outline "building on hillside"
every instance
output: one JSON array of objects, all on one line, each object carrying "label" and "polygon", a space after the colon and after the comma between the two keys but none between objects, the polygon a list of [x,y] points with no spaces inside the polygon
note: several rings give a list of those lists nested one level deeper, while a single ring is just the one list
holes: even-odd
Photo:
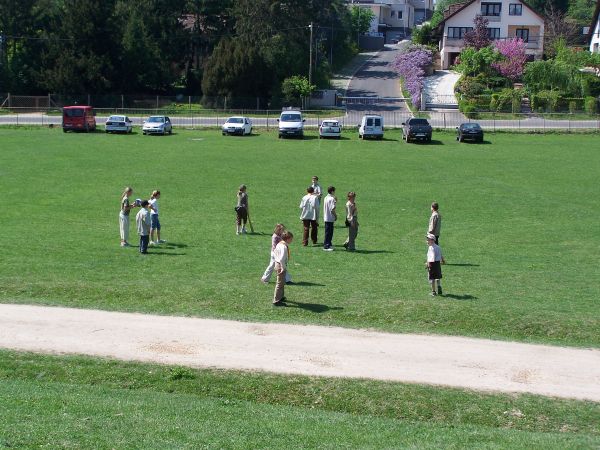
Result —
[{"label": "building on hillside", "polygon": [[593,19],[588,35],[589,44],[589,48],[590,52],[595,53],[600,53],[600,0],[598,0],[596,7],[594,12]]},{"label": "building on hillside", "polygon": [[474,28],[474,19],[478,14],[488,19],[488,32],[491,40],[508,39],[517,37],[524,40],[527,44],[526,52],[529,60],[539,59],[543,56],[544,17],[530,6],[524,0],[470,0],[462,3],[451,5],[444,13],[444,19],[439,25],[442,36],[439,46],[441,57],[441,69],[447,69],[453,65],[464,46],[464,34]]},{"label": "building on hillside", "polygon": [[410,34],[410,30],[417,25],[430,18],[433,12],[433,0],[347,0],[348,7],[357,6],[364,9],[370,9],[374,14],[374,18],[369,32],[374,35],[379,35],[384,37],[385,43],[391,43],[403,39]]}]

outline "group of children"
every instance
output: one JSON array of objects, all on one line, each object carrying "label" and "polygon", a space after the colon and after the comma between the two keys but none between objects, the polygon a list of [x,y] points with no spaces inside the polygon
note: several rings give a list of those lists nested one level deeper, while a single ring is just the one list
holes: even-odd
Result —
[{"label": "group of children", "polygon": [[130,247],[128,240],[129,236],[129,215],[131,210],[136,207],[140,207],[140,211],[136,214],[136,226],[139,237],[139,250],[141,254],[146,254],[149,245],[157,245],[167,242],[161,239],[160,231],[161,227],[159,219],[159,213],[158,200],[161,194],[159,190],[154,190],[151,195],[149,200],[136,199],[133,205],[128,198],[134,193],[132,187],[126,187],[121,196],[121,206],[119,216],[121,247]]}]

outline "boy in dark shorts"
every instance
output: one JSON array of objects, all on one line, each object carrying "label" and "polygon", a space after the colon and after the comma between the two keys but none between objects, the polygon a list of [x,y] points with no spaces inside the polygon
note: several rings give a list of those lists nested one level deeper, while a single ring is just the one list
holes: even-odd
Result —
[{"label": "boy in dark shorts", "polygon": [[[435,235],[428,233],[426,236],[428,247],[426,265],[428,272],[428,277],[431,288],[431,296],[442,295],[442,288],[441,283],[442,275],[441,264],[445,263],[442,253],[441,248],[435,243],[436,239]],[[436,283],[437,285],[437,292],[436,289]]]}]

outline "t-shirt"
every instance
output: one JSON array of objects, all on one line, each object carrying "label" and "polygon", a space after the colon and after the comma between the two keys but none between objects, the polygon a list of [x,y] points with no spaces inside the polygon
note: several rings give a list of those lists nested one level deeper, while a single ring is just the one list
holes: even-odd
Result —
[{"label": "t-shirt", "polygon": [[325,222],[335,222],[336,218],[335,212],[336,204],[336,200],[334,196],[329,194],[325,197],[324,204],[324,210],[323,217]]},{"label": "t-shirt", "polygon": [[319,201],[317,196],[312,194],[308,194],[303,197],[299,206],[301,210],[300,219],[303,220],[317,220],[318,217]]},{"label": "t-shirt", "polygon": [[314,194],[320,199],[322,194],[322,190],[320,185],[318,183],[312,183],[311,186],[312,186],[314,190]]},{"label": "t-shirt", "polygon": [[151,224],[150,215],[147,209],[143,208],[136,214],[136,225],[138,234],[142,236],[146,236],[150,234],[150,226]]},{"label": "t-shirt", "polygon": [[349,201],[347,201],[346,206],[346,218],[348,221],[352,221],[353,219],[357,219],[357,211],[356,204]]},{"label": "t-shirt", "polygon": [[288,258],[288,246],[283,240],[276,245],[274,252],[274,259],[276,263],[280,263],[283,269],[285,270],[287,266]]},{"label": "t-shirt", "polygon": [[429,263],[442,260],[442,253],[441,249],[438,245],[434,244],[433,244],[429,246],[427,254],[427,262]]},{"label": "t-shirt", "polygon": [[124,216],[128,216],[130,212],[130,205],[129,198],[125,196],[125,197],[122,198],[121,203],[121,212]]},{"label": "t-shirt", "polygon": [[272,236],[272,251],[274,251],[278,243],[282,240],[281,236],[278,235],[274,233]]},{"label": "t-shirt", "polygon": [[151,210],[150,210],[152,215],[158,215],[159,211],[158,206],[158,199],[156,198],[154,198],[149,200],[149,205],[151,206]]},{"label": "t-shirt", "polygon": [[247,209],[248,205],[248,196],[246,192],[241,192],[243,193],[238,193],[237,198],[237,207],[243,207]]},{"label": "t-shirt", "polygon": [[436,236],[436,237],[440,235],[441,225],[441,216],[437,211],[433,211],[433,212],[430,218],[429,225],[428,233],[430,233]]}]

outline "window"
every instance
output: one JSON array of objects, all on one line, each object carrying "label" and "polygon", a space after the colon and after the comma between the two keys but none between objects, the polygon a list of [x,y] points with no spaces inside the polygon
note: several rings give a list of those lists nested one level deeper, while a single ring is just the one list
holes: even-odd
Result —
[{"label": "window", "polygon": [[481,6],[481,15],[484,16],[500,16],[501,12],[501,8],[502,4],[500,3],[482,3]]},{"label": "window", "polygon": [[521,16],[522,14],[522,5],[520,4],[509,4],[509,15],[514,16]]},{"label": "window", "polygon": [[474,28],[470,27],[448,27],[448,30],[447,37],[451,39],[463,39],[465,33],[472,30]]},{"label": "window", "polygon": [[390,15],[391,18],[395,18],[396,12],[397,11],[391,10]]},{"label": "window", "polygon": [[492,40],[499,39],[500,37],[500,28],[487,28],[488,37]]},{"label": "window", "polygon": [[403,11],[398,11],[398,19],[402,19],[403,15]]},{"label": "window", "polygon": [[517,38],[521,38],[524,42],[529,42],[529,30],[525,28],[521,28],[523,29],[516,29],[515,35]]}]

